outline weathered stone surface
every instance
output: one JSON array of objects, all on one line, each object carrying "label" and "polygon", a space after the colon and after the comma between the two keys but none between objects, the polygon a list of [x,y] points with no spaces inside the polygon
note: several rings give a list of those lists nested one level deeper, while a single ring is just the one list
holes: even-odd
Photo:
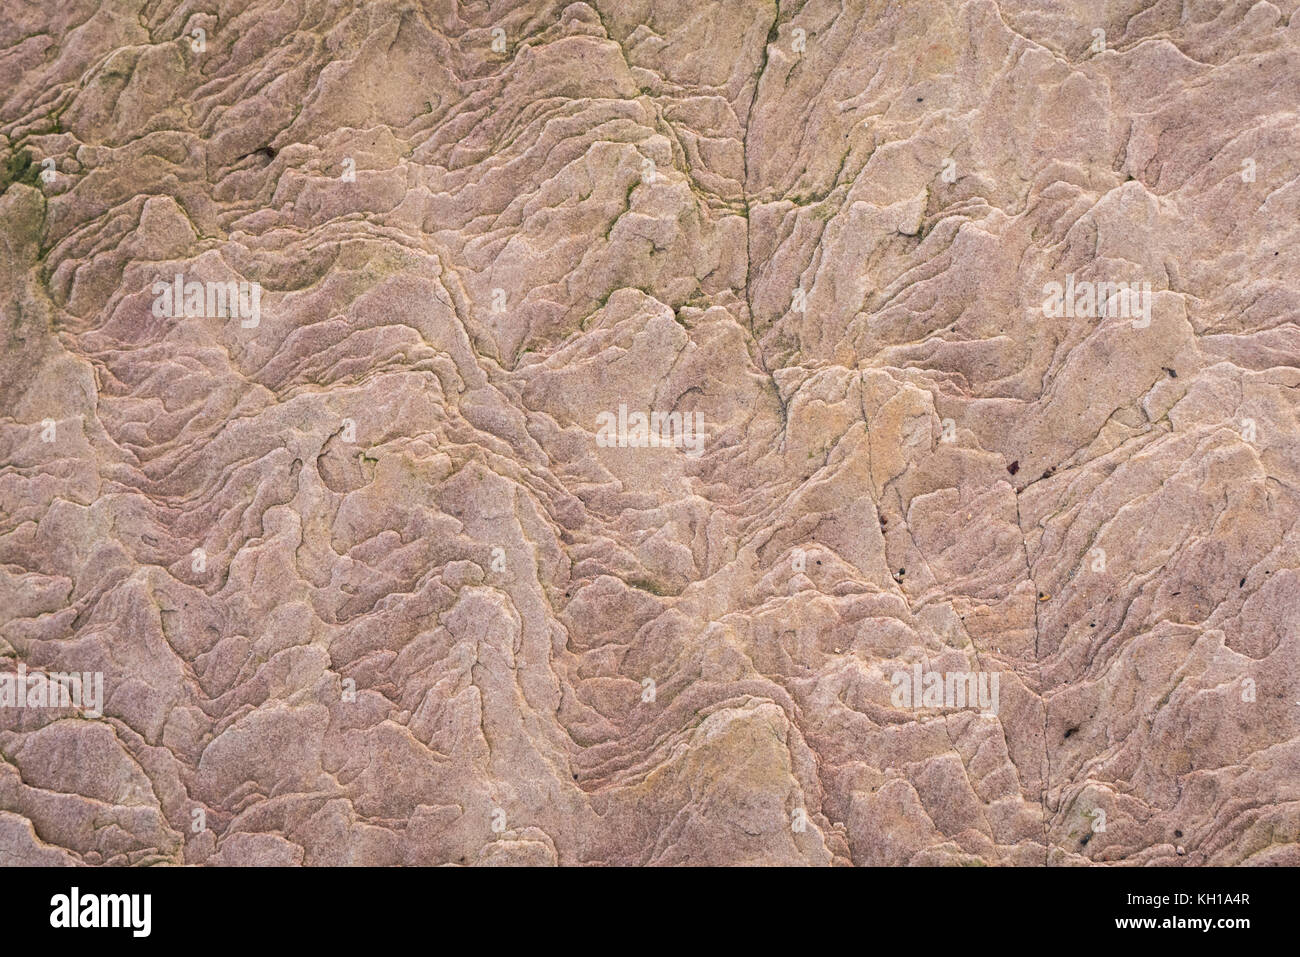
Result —
[{"label": "weathered stone surface", "polygon": [[[0,705],[0,864],[1300,864],[1300,21],[1296,3],[805,2],[221,2],[208,11],[173,2],[71,0],[0,8],[0,322],[0,672],[102,674],[102,706]],[[640,440],[638,414],[674,432],[668,448]]]}]

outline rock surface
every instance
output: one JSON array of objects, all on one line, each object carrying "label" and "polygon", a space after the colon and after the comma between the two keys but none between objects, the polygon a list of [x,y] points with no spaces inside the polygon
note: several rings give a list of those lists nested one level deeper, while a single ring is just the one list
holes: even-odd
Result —
[{"label": "rock surface", "polygon": [[[73,0],[0,6],[0,323],[0,657],[3,671],[102,673],[102,707],[0,707],[0,862],[55,864],[1300,864],[1300,18],[1297,1],[1124,4],[911,0],[828,2],[225,0],[204,11],[173,0]],[[1133,295],[1096,307],[1095,283],[1132,283]],[[1054,282],[1070,308],[1049,316]]]}]

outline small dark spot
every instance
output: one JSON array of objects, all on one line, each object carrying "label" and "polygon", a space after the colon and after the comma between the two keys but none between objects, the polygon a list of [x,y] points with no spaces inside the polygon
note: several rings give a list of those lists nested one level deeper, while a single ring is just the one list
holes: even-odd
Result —
[{"label": "small dark spot", "polygon": [[1183,835],[1183,831],[1176,829],[1174,832],[1174,836],[1177,838],[1181,838]]},{"label": "small dark spot", "polygon": [[1239,584],[1239,588],[1244,586],[1246,579],[1245,577],[1244,577],[1240,579]]},{"label": "small dark spot", "polygon": [[923,102],[923,98],[921,97],[917,97],[917,102]]},{"label": "small dark spot", "polygon": [[1172,594],[1175,596],[1177,596],[1181,594],[1181,592],[1179,591],[1177,591]]},{"label": "small dark spot", "polygon": [[573,776],[573,780],[578,780],[578,775],[577,773],[573,773],[572,778]]},{"label": "small dark spot", "polygon": [[1082,838],[1080,842],[1080,846],[1083,847],[1087,845],[1091,839],[1092,835],[1093,834],[1089,833]]},{"label": "small dark spot", "polygon": [[39,180],[40,168],[38,164],[34,164],[32,155],[29,150],[14,151],[0,170],[0,193],[4,192],[12,184],[16,182],[31,186],[35,186]]},{"label": "small dark spot", "polygon": [[1064,738],[1067,739],[1077,732],[1079,728],[1075,727],[1067,730],[1064,734]]},{"label": "small dark spot", "polygon": [[1173,369],[1168,367],[1162,367],[1163,371],[1173,378],[1177,378],[1178,376],[1177,372]]},{"label": "small dark spot", "polygon": [[822,564],[821,560],[817,560],[816,563],[816,564],[820,566]]},{"label": "small dark spot", "polygon": [[1091,622],[1089,627],[1091,628],[1095,628],[1096,627],[1095,622]]},{"label": "small dark spot", "polygon": [[900,568],[897,575],[901,576],[905,575],[905,568]]},{"label": "small dark spot", "polygon": [[1007,468],[1008,472],[1012,475],[1016,475],[1019,469],[1019,464],[1017,459],[1011,463]]}]

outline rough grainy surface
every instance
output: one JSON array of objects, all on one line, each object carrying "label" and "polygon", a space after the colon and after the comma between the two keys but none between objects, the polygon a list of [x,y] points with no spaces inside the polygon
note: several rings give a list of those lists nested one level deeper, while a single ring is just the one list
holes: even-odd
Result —
[{"label": "rough grainy surface", "polygon": [[[1300,20],[1296,2],[1021,0],[422,2],[418,0],[9,0],[0,7],[0,667],[13,694],[0,706],[0,862],[116,864],[1300,864]],[[33,701],[28,683],[51,672],[102,675],[102,705]],[[638,442],[638,412],[682,425],[669,448]],[[1108,312],[1073,296],[1088,283],[1136,283]],[[248,293],[209,311],[213,283]]]}]

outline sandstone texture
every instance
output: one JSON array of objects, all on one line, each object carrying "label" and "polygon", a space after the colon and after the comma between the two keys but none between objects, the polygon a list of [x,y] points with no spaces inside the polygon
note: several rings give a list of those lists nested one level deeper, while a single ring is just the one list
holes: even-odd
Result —
[{"label": "sandstone texture", "polygon": [[[0,685],[0,794],[0,863],[260,865],[1300,865],[1300,1],[614,0],[450,3],[430,0],[15,0],[0,8]],[[23,699],[21,673],[102,675],[101,703]]]}]

